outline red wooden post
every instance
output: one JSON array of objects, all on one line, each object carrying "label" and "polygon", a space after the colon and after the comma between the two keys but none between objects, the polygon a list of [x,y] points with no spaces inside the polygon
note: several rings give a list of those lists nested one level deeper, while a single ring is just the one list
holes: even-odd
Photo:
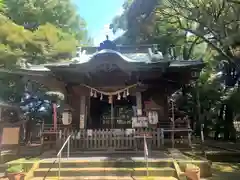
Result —
[{"label": "red wooden post", "polygon": [[55,132],[57,129],[57,108],[56,103],[51,104],[53,105],[53,126]]}]

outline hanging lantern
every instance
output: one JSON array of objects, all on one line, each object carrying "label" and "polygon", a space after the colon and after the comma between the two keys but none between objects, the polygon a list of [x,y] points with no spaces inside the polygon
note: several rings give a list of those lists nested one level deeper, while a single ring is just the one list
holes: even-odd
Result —
[{"label": "hanging lantern", "polygon": [[90,93],[91,98],[93,95],[93,90],[91,88]]},{"label": "hanging lantern", "polygon": [[101,94],[100,99],[101,100],[103,100],[103,94]]},{"label": "hanging lantern", "polygon": [[112,95],[109,95],[108,98],[108,103],[111,104],[112,104]]},{"label": "hanging lantern", "polygon": [[126,91],[124,91],[123,94],[123,98],[126,98]]},{"label": "hanging lantern", "polygon": [[127,96],[129,96],[129,89],[127,89]]},{"label": "hanging lantern", "polygon": [[94,94],[94,98],[97,98],[97,92],[95,90]]},{"label": "hanging lantern", "polygon": [[64,109],[64,110],[62,114],[62,122],[64,125],[68,125],[72,123],[72,113],[70,109],[68,108]]},{"label": "hanging lantern", "polygon": [[121,96],[119,92],[118,95],[117,99],[120,100],[121,100]]}]

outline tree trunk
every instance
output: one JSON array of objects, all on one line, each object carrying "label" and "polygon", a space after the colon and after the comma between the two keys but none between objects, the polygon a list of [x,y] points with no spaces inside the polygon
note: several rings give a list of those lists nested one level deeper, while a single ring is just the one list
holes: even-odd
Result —
[{"label": "tree trunk", "polygon": [[232,107],[228,104],[226,104],[225,114],[224,123],[224,138],[225,140],[229,140],[230,138],[230,133],[231,135],[233,128],[232,130],[233,124],[233,112]]},{"label": "tree trunk", "polygon": [[218,137],[220,133],[220,128],[222,123],[224,111],[224,106],[225,106],[223,103],[220,109],[218,117],[218,121],[216,125],[216,129],[214,137],[215,140],[218,140]]}]

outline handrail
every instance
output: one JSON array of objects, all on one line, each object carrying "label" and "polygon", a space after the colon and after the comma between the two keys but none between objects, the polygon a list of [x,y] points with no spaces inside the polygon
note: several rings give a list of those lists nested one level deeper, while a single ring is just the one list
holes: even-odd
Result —
[{"label": "handrail", "polygon": [[146,135],[144,133],[144,156],[146,164],[146,168],[147,178],[149,176],[148,165],[148,147],[146,139]]},{"label": "handrail", "polygon": [[68,145],[67,152],[67,158],[69,158],[70,148],[70,139],[72,135],[73,134],[70,134],[62,146],[57,154],[58,160],[58,165],[59,163],[58,168],[58,179],[60,179],[61,173],[61,164],[62,152],[64,148],[66,145],[67,144]]}]

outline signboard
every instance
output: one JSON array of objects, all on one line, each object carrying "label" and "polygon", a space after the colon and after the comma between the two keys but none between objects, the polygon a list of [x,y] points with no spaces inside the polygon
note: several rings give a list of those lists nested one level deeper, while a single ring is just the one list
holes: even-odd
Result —
[{"label": "signboard", "polygon": [[127,136],[131,135],[135,133],[135,129],[126,129],[125,132],[126,137]]},{"label": "signboard", "polygon": [[20,128],[18,127],[15,128],[13,127],[9,128],[3,128],[2,142],[0,143],[3,145],[18,145],[19,143],[19,138]]},{"label": "signboard", "polygon": [[148,127],[148,118],[144,116],[140,116],[142,117],[133,117],[132,120],[132,127],[135,128],[144,127]]},{"label": "signboard", "polygon": [[84,114],[80,114],[80,129],[84,129],[85,123],[85,115]]}]

